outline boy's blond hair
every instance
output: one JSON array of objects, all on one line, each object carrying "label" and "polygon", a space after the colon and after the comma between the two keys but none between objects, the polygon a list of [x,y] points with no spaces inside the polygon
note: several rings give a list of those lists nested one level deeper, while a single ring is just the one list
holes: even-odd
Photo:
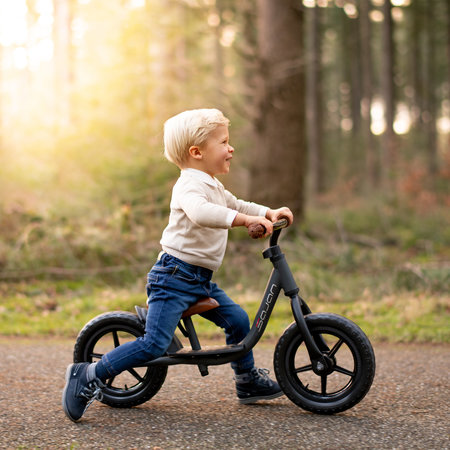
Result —
[{"label": "boy's blond hair", "polygon": [[229,126],[230,122],[219,109],[197,109],[185,111],[174,116],[167,120],[164,125],[164,156],[179,167],[182,168],[186,162],[189,152],[190,146],[200,146],[204,144],[211,132],[215,130],[219,125]]}]

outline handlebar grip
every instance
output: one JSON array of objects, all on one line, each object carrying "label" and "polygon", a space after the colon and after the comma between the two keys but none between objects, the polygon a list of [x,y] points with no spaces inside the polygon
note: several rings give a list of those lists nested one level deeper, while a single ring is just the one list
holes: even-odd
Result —
[{"label": "handlebar grip", "polygon": [[261,238],[265,235],[266,231],[266,227],[264,225],[260,224],[253,224],[248,227],[248,232],[249,236],[253,239],[257,239]]},{"label": "handlebar grip", "polygon": [[274,231],[287,227],[289,222],[288,221],[286,218],[283,218],[273,224],[273,229]]}]

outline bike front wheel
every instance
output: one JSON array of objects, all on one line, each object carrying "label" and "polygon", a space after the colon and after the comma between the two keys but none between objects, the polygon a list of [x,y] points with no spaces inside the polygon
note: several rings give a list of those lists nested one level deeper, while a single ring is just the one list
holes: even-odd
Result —
[{"label": "bike front wheel", "polygon": [[[94,362],[99,360],[104,354],[125,343],[144,335],[144,326],[136,315],[126,312],[112,312],[99,315],[86,324],[79,334],[77,338],[74,350],[74,362]],[[131,368],[115,377],[108,379],[105,387],[102,391],[103,397],[101,402],[113,407],[125,408],[139,405],[147,401],[155,395],[164,383],[167,373],[167,366],[155,366],[153,367],[139,367]]]},{"label": "bike front wheel", "polygon": [[276,347],[274,357],[274,368],[278,383],[288,398],[297,405],[308,411],[321,414],[332,414],[344,411],[352,407],[361,401],[370,389],[375,373],[375,355],[369,339],[359,327],[347,318],[334,314],[310,314],[305,317],[308,328],[319,347],[331,363],[329,370],[324,374],[319,375],[314,372],[303,337],[300,333],[296,323],[291,324],[281,337]]}]

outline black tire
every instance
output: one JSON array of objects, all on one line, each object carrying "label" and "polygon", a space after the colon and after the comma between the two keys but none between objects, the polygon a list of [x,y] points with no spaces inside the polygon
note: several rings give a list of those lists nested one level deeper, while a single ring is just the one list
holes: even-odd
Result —
[{"label": "black tire", "polygon": [[[86,324],[77,337],[74,349],[74,362],[93,362],[99,360],[103,354],[128,341],[136,339],[144,334],[144,326],[135,314],[124,312],[112,312],[99,315]],[[124,372],[113,378],[107,380],[103,393],[102,403],[119,408],[126,408],[138,405],[147,401],[155,395],[164,383],[167,373],[167,367],[137,367]]]},{"label": "black tire", "polygon": [[362,330],[355,324],[347,318],[334,314],[310,314],[305,317],[308,328],[320,348],[321,342],[325,342],[329,350],[325,352],[331,358],[332,366],[326,375],[319,376],[313,371],[303,338],[300,333],[296,323],[290,325],[281,337],[276,347],[274,355],[274,368],[277,380],[281,388],[289,399],[297,405],[308,411],[321,414],[332,414],[344,411],[352,407],[362,400],[370,389],[375,373],[375,355],[370,342]]}]

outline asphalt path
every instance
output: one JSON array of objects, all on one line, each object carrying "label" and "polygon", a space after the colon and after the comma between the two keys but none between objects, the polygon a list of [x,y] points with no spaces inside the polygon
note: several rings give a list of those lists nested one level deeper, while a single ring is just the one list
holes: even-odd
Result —
[{"label": "asphalt path", "polygon": [[[377,360],[377,371],[372,389],[362,402],[350,410],[333,416],[315,415],[302,410],[285,397],[253,405],[240,405],[236,400],[231,369],[227,366],[210,367],[210,376],[201,377],[196,366],[170,366],[167,379],[160,392],[151,400],[143,405],[130,409],[114,409],[95,402],[80,422],[75,424],[66,418],[61,407],[61,394],[64,384],[65,367],[71,362],[73,342],[57,340],[32,340],[17,338],[0,337],[0,449],[7,449],[203,449],[370,449],[450,449],[450,382],[450,345],[397,345],[379,344],[374,346]],[[256,347],[255,355],[258,366],[272,368],[273,345],[264,342]]]}]

